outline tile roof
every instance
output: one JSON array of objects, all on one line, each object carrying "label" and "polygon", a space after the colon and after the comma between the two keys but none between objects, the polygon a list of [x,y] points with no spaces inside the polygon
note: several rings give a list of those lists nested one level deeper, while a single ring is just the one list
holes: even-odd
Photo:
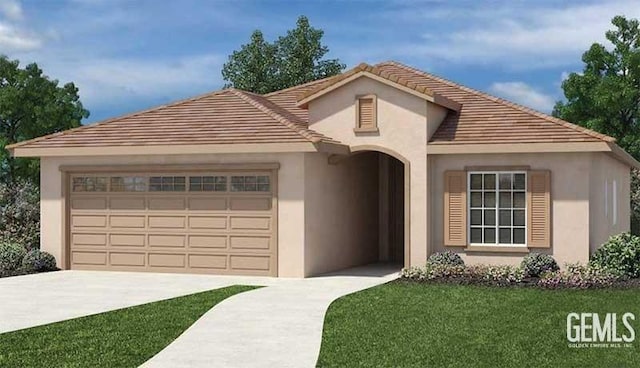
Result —
[{"label": "tile roof", "polygon": [[565,142],[615,142],[614,138],[607,136],[503,99],[472,89],[394,61],[380,63],[376,65],[379,69],[410,80],[419,86],[433,91],[461,104],[462,108],[457,112],[451,111],[431,138],[429,144],[475,144],[498,143],[542,143]]},{"label": "tile roof", "polygon": [[88,125],[23,142],[7,147],[11,149],[17,147],[40,148],[122,146],[150,145],[264,143],[337,142],[307,128],[306,117],[293,113],[262,96],[235,89],[226,89],[193,98],[93,124]]},{"label": "tile roof", "polygon": [[361,71],[367,71],[424,94],[432,96],[440,96],[462,107],[457,111],[450,110],[446,118],[431,138],[428,144],[540,143],[561,142],[615,142],[613,138],[592,131],[525,107],[481,92],[399,63],[391,61],[373,65],[361,64],[350,71],[337,76],[315,81],[264,95],[259,95],[236,89],[227,89],[124,116],[11,145],[6,148],[45,148],[167,145],[325,142],[338,143],[334,140],[308,128],[308,111],[298,106],[299,101],[343,80]]}]

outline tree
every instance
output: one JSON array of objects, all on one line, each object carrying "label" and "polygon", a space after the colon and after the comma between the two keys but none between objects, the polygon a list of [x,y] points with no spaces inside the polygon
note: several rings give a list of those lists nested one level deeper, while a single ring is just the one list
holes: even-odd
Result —
[{"label": "tree", "polygon": [[280,37],[273,43],[266,42],[260,31],[254,31],[249,44],[242,45],[240,49],[231,54],[227,63],[223,65],[222,73],[224,80],[228,82],[224,87],[233,87],[262,94],[278,90],[338,74],[346,67],[337,59],[322,60],[330,49],[321,42],[324,32],[311,26],[307,17],[303,16],[298,18],[296,28],[288,31],[286,35]]},{"label": "tree", "polygon": [[82,118],[89,117],[89,112],[83,108],[78,95],[78,90],[73,83],[68,83],[61,87],[58,86],[58,81],[49,79],[35,63],[29,64],[23,69],[19,67],[19,60],[10,60],[5,56],[0,56],[0,180],[6,182],[21,178],[39,182],[39,161],[32,159],[12,158],[4,148],[7,145],[21,141],[79,126]]},{"label": "tree", "polygon": [[[640,159],[640,24],[637,19],[627,19],[622,16],[617,16],[612,19],[612,23],[617,29],[606,31],[606,37],[614,47],[608,50],[603,44],[595,43],[583,55],[584,69],[581,74],[571,73],[562,85],[567,102],[557,102],[553,114],[563,119],[616,138],[618,144],[637,159]],[[640,233],[640,170],[631,170],[631,228],[634,233]]]},{"label": "tree", "polygon": [[583,55],[584,69],[581,74],[573,73],[561,84],[567,101],[556,103],[553,114],[563,119],[616,138],[619,145],[637,159],[640,159],[640,31],[638,20],[616,15],[611,22],[617,28],[606,32],[606,37],[614,47],[608,50],[603,44],[595,43]]}]

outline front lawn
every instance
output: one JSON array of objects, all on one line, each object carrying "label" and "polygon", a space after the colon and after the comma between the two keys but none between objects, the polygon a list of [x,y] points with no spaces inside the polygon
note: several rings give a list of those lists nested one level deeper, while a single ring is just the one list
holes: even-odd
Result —
[{"label": "front lawn", "polygon": [[[434,284],[397,281],[346,296],[332,303],[326,316],[318,367],[577,367],[640,367],[640,341],[636,339],[632,348],[569,348],[566,335],[567,314],[571,312],[619,313],[632,312],[640,319],[640,293],[638,289],[616,290],[545,290],[530,288],[510,288]],[[638,334],[640,320],[636,320],[633,325]]]},{"label": "front lawn", "polygon": [[7,333],[0,335],[0,367],[136,367],[145,362],[169,344],[213,306],[225,299],[238,293],[257,288],[250,286],[232,286],[223,288],[85,317]]}]

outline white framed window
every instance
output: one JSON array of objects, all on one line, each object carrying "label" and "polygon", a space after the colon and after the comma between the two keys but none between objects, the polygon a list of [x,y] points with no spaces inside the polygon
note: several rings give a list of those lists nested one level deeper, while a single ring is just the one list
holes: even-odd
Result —
[{"label": "white framed window", "polygon": [[525,171],[476,171],[468,173],[468,232],[468,244],[475,245],[526,246],[526,191],[527,179]]}]

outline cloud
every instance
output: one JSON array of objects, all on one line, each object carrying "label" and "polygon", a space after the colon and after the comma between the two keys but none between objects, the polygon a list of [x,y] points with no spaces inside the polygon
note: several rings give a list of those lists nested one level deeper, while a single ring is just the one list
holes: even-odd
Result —
[{"label": "cloud", "polygon": [[23,12],[21,4],[16,0],[2,0],[0,3],[0,13],[4,15],[7,18],[15,21],[23,19]]},{"label": "cloud", "polygon": [[550,112],[555,104],[555,99],[551,96],[537,90],[525,83],[516,81],[517,82],[497,82],[492,84],[489,89],[492,93],[509,100],[542,112]]},{"label": "cloud", "polygon": [[594,42],[606,42],[604,35],[607,30],[612,28],[610,21],[613,16],[623,14],[632,17],[640,14],[640,3],[636,0],[618,0],[599,3],[580,2],[558,7],[555,3],[543,2],[523,2],[497,3],[490,7],[485,4],[467,3],[464,10],[458,11],[450,7],[438,8],[429,12],[416,8],[412,12],[402,11],[396,15],[405,22],[436,22],[445,18],[449,29],[436,28],[423,34],[419,43],[401,45],[408,55],[421,55],[459,64],[501,65],[513,69],[526,69],[574,64],[579,60],[579,55],[583,52]]},{"label": "cloud", "polygon": [[42,40],[37,36],[29,32],[20,29],[12,25],[0,21],[0,48],[3,52],[14,51],[27,51],[37,49],[42,46]]}]

